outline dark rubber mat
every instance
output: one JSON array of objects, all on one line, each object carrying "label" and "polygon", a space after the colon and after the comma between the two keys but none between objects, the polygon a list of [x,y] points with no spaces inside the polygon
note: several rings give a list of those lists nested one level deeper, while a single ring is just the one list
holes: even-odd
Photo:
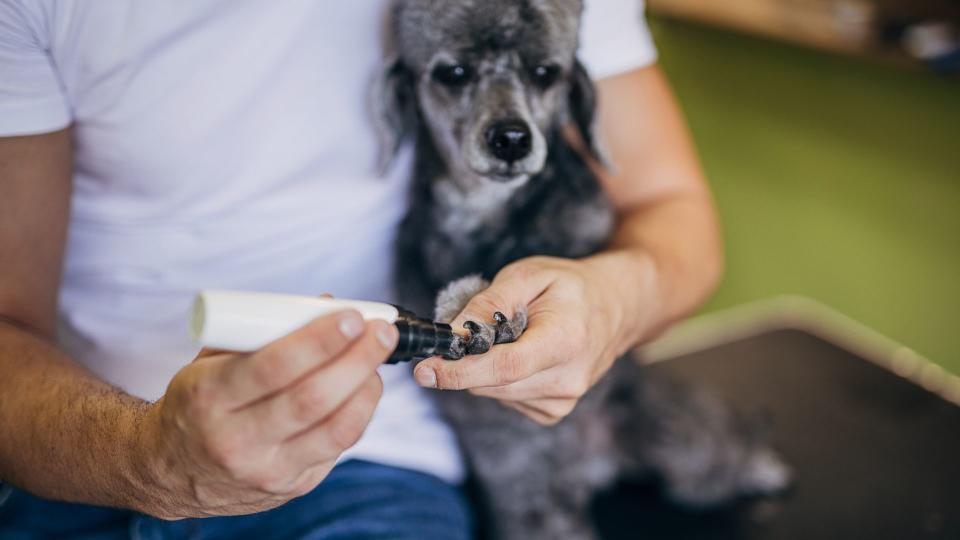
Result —
[{"label": "dark rubber mat", "polygon": [[725,509],[702,513],[685,512],[662,501],[655,486],[625,484],[598,499],[595,506],[598,525],[604,539],[803,540],[872,540],[960,539],[960,407],[881,367],[811,334],[796,330],[778,330],[671,360],[652,367],[707,385],[743,409],[766,412],[772,420],[775,444],[795,470],[797,483],[790,493],[774,501],[741,502]]}]

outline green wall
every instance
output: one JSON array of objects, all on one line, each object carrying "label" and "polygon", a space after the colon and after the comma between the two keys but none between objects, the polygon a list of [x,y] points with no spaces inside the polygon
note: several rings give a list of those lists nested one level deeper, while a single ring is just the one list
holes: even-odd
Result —
[{"label": "green wall", "polygon": [[727,276],[708,311],[783,294],[801,294],[820,301],[909,346],[956,373],[960,373],[960,81],[860,59],[852,59],[720,30],[656,19],[652,23],[661,52],[661,63],[670,77],[685,108],[720,207],[728,249]]}]

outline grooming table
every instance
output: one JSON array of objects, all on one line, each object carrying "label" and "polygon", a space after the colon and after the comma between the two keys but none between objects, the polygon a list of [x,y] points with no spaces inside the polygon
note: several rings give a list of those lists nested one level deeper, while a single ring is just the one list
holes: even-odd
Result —
[{"label": "grooming table", "polygon": [[960,407],[955,403],[959,381],[901,347],[873,343],[865,333],[838,331],[833,324],[839,317],[800,301],[801,309],[786,310],[760,324],[733,324],[733,330],[705,332],[728,337],[724,342],[698,350],[686,350],[650,367],[707,385],[739,407],[767,412],[772,419],[774,444],[795,469],[796,483],[791,492],[775,500],[738,503],[725,509],[699,513],[683,511],[662,501],[655,486],[625,484],[596,500],[595,516],[603,539],[859,540],[960,539]]}]

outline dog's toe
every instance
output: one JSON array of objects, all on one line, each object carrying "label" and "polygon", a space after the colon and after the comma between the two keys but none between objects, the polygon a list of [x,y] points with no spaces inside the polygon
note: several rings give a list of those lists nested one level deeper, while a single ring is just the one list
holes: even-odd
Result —
[{"label": "dog's toe", "polygon": [[495,344],[511,343],[516,341],[526,329],[527,319],[526,309],[518,308],[515,312],[514,318],[510,319],[502,312],[496,312],[493,317],[496,322],[495,333]]},{"label": "dog's toe", "polygon": [[448,353],[443,357],[447,360],[455,361],[456,360],[460,360],[468,354],[468,338],[460,336],[459,334],[455,334]]},{"label": "dog's toe", "polygon": [[470,333],[467,343],[467,353],[473,355],[483,354],[489,351],[495,342],[496,336],[496,328],[492,325],[481,324],[474,321],[467,321],[464,326]]}]

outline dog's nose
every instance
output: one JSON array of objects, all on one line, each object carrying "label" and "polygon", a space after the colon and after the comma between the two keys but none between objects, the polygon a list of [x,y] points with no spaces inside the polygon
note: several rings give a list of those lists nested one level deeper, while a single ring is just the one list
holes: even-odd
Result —
[{"label": "dog's nose", "polygon": [[492,125],[486,130],[486,142],[491,153],[497,158],[510,163],[520,160],[528,156],[532,149],[532,134],[525,122],[513,120],[514,121],[499,122]]}]

